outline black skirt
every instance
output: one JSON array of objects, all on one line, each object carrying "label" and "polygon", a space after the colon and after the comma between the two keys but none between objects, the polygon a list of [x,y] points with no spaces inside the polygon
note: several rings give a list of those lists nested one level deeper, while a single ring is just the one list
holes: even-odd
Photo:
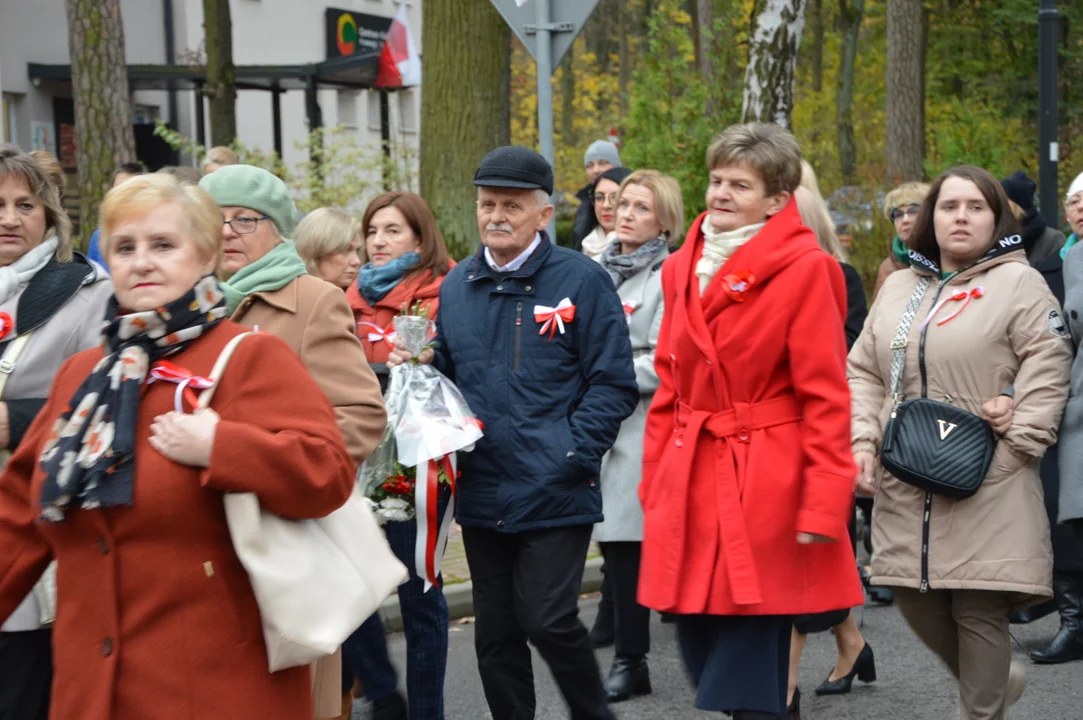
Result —
[{"label": "black skirt", "polygon": [[679,641],[685,665],[697,690],[696,709],[715,712],[754,711],[775,714],[785,714],[788,684],[789,656],[792,621],[790,616],[740,616],[678,615],[676,621]]},{"label": "black skirt", "polygon": [[14,632],[0,632],[0,720],[48,720],[49,702],[52,679],[52,631],[47,628],[32,631]]}]

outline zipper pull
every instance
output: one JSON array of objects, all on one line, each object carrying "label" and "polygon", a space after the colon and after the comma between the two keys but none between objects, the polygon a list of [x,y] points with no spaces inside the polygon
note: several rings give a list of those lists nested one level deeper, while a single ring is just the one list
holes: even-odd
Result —
[{"label": "zipper pull", "polygon": [[927,580],[922,580],[919,588],[919,592],[924,594],[928,592],[929,585]]}]

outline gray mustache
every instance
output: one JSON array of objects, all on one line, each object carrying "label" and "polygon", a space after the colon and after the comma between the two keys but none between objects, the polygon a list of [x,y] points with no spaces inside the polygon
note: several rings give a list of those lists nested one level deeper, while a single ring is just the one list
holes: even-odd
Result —
[{"label": "gray mustache", "polygon": [[491,223],[486,226],[485,230],[488,232],[494,231],[498,231],[507,233],[511,233],[515,230],[510,224],[504,223]]}]

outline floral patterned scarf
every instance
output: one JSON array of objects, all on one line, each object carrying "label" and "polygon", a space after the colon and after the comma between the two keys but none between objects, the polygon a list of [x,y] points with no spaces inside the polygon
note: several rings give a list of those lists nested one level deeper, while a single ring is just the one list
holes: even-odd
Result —
[{"label": "floral patterned scarf", "polygon": [[203,278],[182,297],[157,310],[120,315],[115,296],[109,301],[103,333],[103,350],[107,353],[72,396],[65,412],[57,419],[39,460],[48,474],[41,492],[42,519],[55,522],[63,520],[65,508],[76,505],[85,509],[131,505],[133,500],[136,426],[142,385],[153,363],[159,359],[179,352],[223,319],[227,313],[225,297],[215,277],[211,275]]}]

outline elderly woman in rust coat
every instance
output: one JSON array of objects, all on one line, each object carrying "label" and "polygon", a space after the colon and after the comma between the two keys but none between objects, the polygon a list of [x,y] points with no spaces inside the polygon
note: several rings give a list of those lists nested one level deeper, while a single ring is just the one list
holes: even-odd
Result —
[{"label": "elderly woman in rust coat", "polygon": [[0,615],[8,615],[25,596],[54,557],[59,565],[52,717],[91,720],[197,720],[254,716],[266,720],[308,720],[312,714],[311,678],[307,666],[270,674],[259,611],[249,579],[233,549],[222,501],[224,492],[255,492],[266,510],[292,519],[329,515],[348,499],[355,469],[329,403],[291,348],[275,336],[259,332],[241,343],[225,373],[211,409],[192,415],[192,401],[165,379],[150,383],[165,362],[181,375],[207,376],[224,347],[246,329],[227,320],[225,298],[213,273],[221,250],[220,214],[205,192],[165,174],[139,177],[109,192],[102,207],[103,251],[115,282],[99,347],[76,354],[62,366],[45,404],[0,479]]}]

